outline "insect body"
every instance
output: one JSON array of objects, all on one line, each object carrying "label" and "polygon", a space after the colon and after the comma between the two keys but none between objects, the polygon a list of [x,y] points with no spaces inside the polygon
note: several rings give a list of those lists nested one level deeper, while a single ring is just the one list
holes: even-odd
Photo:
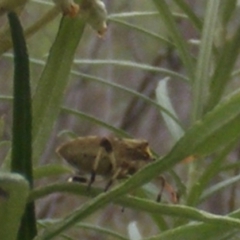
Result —
[{"label": "insect body", "polygon": [[[144,140],[134,139],[121,139],[112,137],[110,138],[94,136],[90,136],[86,137],[80,137],[64,144],[55,151],[68,162],[72,166],[76,169],[78,175],[73,178],[74,180],[82,182],[88,182],[88,189],[95,180],[96,175],[100,175],[108,179],[107,185],[104,187],[106,192],[114,180],[127,178],[135,173],[146,165],[154,161],[153,157],[149,148],[148,142]],[[177,202],[176,193],[161,175],[160,179],[162,182],[162,189],[157,199],[160,200],[161,194],[163,189],[166,189],[171,195],[173,202]],[[90,179],[89,181],[83,176],[90,173]]]},{"label": "insect body", "polygon": [[96,175],[100,175],[109,179],[108,183],[105,188],[106,191],[115,179],[119,179],[126,178],[136,172],[141,168],[153,160],[148,144],[145,140],[111,138],[92,136],[88,137],[80,137],[64,144],[57,149],[57,153],[62,157],[77,170],[79,174],[91,174],[89,185],[89,188],[94,181]]}]

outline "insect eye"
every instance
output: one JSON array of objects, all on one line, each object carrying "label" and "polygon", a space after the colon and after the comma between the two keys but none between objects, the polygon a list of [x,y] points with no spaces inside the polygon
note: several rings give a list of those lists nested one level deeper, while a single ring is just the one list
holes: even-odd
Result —
[{"label": "insect eye", "polygon": [[151,156],[149,153],[145,152],[144,151],[143,156],[146,158],[150,158]]},{"label": "insect eye", "polygon": [[140,156],[145,159],[148,159],[152,158],[152,155],[149,148],[145,148],[147,149],[139,149],[138,151]]}]

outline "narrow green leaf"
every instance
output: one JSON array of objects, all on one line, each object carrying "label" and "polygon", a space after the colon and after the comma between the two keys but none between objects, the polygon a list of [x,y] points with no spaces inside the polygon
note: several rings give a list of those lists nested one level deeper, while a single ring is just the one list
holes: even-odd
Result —
[{"label": "narrow green leaf", "polygon": [[[119,84],[111,82],[112,81],[106,81],[105,79],[91,75],[82,73],[77,71],[71,71],[71,75],[72,74],[76,76],[80,76],[82,80],[88,80],[93,81],[100,84],[114,88],[114,89],[124,91],[124,92],[137,97],[159,109],[164,112],[176,122],[176,124],[180,125],[181,127],[181,124],[177,118],[166,109],[155,101],[148,97],[136,91]],[[99,120],[82,112],[79,111],[79,117],[81,114],[81,117],[94,122],[97,122],[97,124],[104,125],[108,128],[115,131],[116,132],[123,132],[122,130],[118,130],[115,128],[101,121],[99,123]],[[102,60],[79,60],[77,61],[86,64],[107,64],[108,61]],[[184,76],[179,75],[165,69],[164,73],[167,75],[172,75],[176,77],[180,77],[184,78]],[[39,61],[35,59],[33,60],[32,58],[32,62],[39,64],[43,64],[43,61]],[[2,98],[8,100],[12,100],[6,96],[2,96]],[[72,113],[77,112],[77,111],[69,109]],[[69,111],[68,110],[63,107],[64,112],[65,111]],[[127,134],[122,134],[125,135]]]},{"label": "narrow green leaf", "polygon": [[212,109],[220,100],[226,88],[227,83],[232,79],[231,76],[233,69],[234,66],[238,57],[240,48],[240,25],[239,25],[232,39],[227,41],[221,52],[219,55],[214,72],[214,73],[211,79],[210,91],[210,95],[206,106],[206,111],[208,111]]},{"label": "narrow green leaf", "polygon": [[208,185],[213,177],[217,175],[221,170],[221,166],[223,162],[226,158],[227,156],[233,149],[239,141],[239,139],[237,138],[231,142],[221,151],[217,154],[215,154],[210,163],[205,169],[202,174],[199,178],[193,185],[190,191],[189,192],[187,199],[187,204],[191,206],[193,206],[199,204],[200,198],[201,195]]},{"label": "narrow green leaf", "polygon": [[219,170],[220,171],[234,171],[232,170],[236,169],[240,168],[240,162],[238,161],[233,163],[223,165]]},{"label": "narrow green leaf", "polygon": [[[215,234],[217,234],[216,228],[219,228],[219,226],[223,226],[225,230],[230,230],[238,228],[240,224],[240,220],[234,215],[230,216],[222,216],[214,214],[209,213],[205,211],[200,210],[191,207],[180,205],[165,204],[129,196],[125,196],[118,198],[113,198],[112,201],[125,207],[129,207],[138,211],[145,211],[149,213],[156,213],[173,217],[179,217],[184,218],[190,220],[200,221],[205,223],[197,223],[189,225],[190,228],[193,228],[192,232],[189,228],[190,234],[192,234],[195,228],[196,232],[200,229],[196,226],[204,226],[208,235],[212,233],[211,229],[215,229]],[[96,198],[99,193],[99,189],[94,188],[89,192],[86,191],[86,186],[80,185],[76,183],[67,183],[61,184],[53,184],[33,191],[30,197],[35,199],[46,196],[47,194],[61,191],[62,192],[67,192],[73,194],[89,196]],[[50,234],[47,238],[47,229],[56,229],[56,227],[61,225],[66,224],[66,220],[62,220],[46,229],[46,235],[41,236],[35,239],[51,239]],[[175,232],[178,232],[182,227],[188,229],[188,225],[166,231],[167,234],[172,233],[175,238]],[[189,232],[185,231],[185,235],[182,233],[182,238],[176,238],[177,239],[185,239],[183,236],[188,236]],[[201,234],[201,236],[205,236],[204,230]],[[74,211],[81,211],[81,208]],[[70,213],[71,216],[75,215],[74,213]],[[155,239],[162,239],[160,238],[152,238]],[[110,193],[106,193],[107,196]],[[175,239],[174,237],[169,239]],[[76,224],[78,222],[76,219]]]},{"label": "narrow green leaf", "polygon": [[121,85],[108,81],[105,80],[101,78],[85,74],[79,73],[75,71],[72,71],[73,74],[79,76],[80,76],[84,79],[82,80],[90,80],[101,84],[107,86],[109,86],[115,89],[123,91],[133,96],[135,96],[149,104],[150,104],[159,109],[167,115],[174,121],[179,125],[181,126],[181,124],[177,118],[170,112],[165,108],[159,104],[155,101],[148,97],[136,91]]},{"label": "narrow green leaf", "polygon": [[72,19],[66,17],[62,19],[57,36],[53,44],[45,67],[37,87],[33,100],[33,132],[34,148],[33,157],[34,161],[38,160],[44,149],[56,119],[59,113],[65,88],[66,88],[71,67],[75,51],[82,36],[85,24],[83,20],[78,18]]},{"label": "narrow green leaf", "polygon": [[[132,11],[130,12],[125,12],[113,13],[108,15],[108,19],[116,19],[129,18],[144,17],[159,16],[159,12],[157,11]],[[175,16],[177,18],[188,19],[187,15],[179,13],[180,12],[173,12],[173,16]]]},{"label": "narrow green leaf", "polygon": [[201,240],[205,239],[210,240],[219,240],[220,238],[229,234],[228,231],[231,231],[232,229],[231,227],[227,227],[227,223],[224,228],[222,225],[218,226],[214,226],[210,224],[198,223],[194,223],[178,227],[164,232],[161,234],[157,235],[153,237],[144,239],[145,240],[160,240],[158,239],[165,240],[170,240],[168,239],[175,240]]},{"label": "narrow green leaf", "polygon": [[203,24],[201,20],[199,18],[194,12],[188,4],[183,0],[174,0],[174,1],[179,7],[188,17],[189,19],[196,28],[196,29],[201,30],[203,26]]},{"label": "narrow green leaf", "polygon": [[[109,229],[100,227],[95,225],[93,225],[86,223],[78,223],[74,226],[76,230],[77,229],[81,229],[94,231],[99,234],[104,235],[109,238],[119,240],[128,240],[128,238],[124,237],[125,236],[119,234],[116,232]],[[47,227],[51,224],[55,224],[60,222],[63,219],[45,219],[47,220],[42,220],[38,221],[39,224],[44,226]],[[69,239],[71,238],[67,238],[65,239]]]},{"label": "narrow green leaf", "polygon": [[[156,96],[158,104],[162,106],[170,112],[176,118],[178,118],[176,113],[171,103],[171,101],[168,93],[167,84],[169,80],[169,78],[165,78],[161,80],[160,80],[156,89]],[[184,132],[183,128],[179,125],[177,125],[175,121],[172,120],[166,113],[162,112],[162,115],[166,125],[167,125],[168,130],[171,134],[174,140],[174,143],[178,141],[184,134]]]},{"label": "narrow green leaf", "polygon": [[[11,171],[19,173],[25,176],[32,188],[33,184],[32,165],[32,126],[31,103],[31,97],[29,73],[29,64],[27,50],[23,30],[17,15],[15,12],[8,12],[8,18],[10,26],[14,53],[14,71],[13,94],[13,110],[12,151]],[[19,230],[18,239],[31,240],[37,234],[34,203],[29,203],[26,207]]]},{"label": "narrow green leaf", "polygon": [[202,115],[204,106],[206,103],[209,91],[210,79],[211,69],[212,65],[213,51],[212,52],[216,28],[220,2],[219,0],[213,0],[207,2],[206,11],[202,33],[200,45],[200,51],[197,60],[196,72],[193,84],[193,120],[199,119]]},{"label": "narrow green leaf", "polygon": [[181,59],[188,73],[190,79],[192,80],[194,75],[194,67],[192,59],[190,53],[189,55],[189,50],[186,41],[181,34],[176,24],[173,16],[165,0],[152,0],[155,4],[159,13],[160,16],[164,22],[168,30],[170,37],[179,53]]},{"label": "narrow green leaf", "polygon": [[22,28],[20,23],[16,14],[12,12],[8,13],[11,30],[14,50],[14,62],[15,66],[14,71],[14,77],[13,110],[13,132],[12,155],[11,170],[23,174],[27,178],[32,186],[32,177],[31,154],[31,95],[30,91],[29,70],[29,66],[27,50]]},{"label": "narrow green leaf", "polygon": [[[149,213],[157,213],[163,215],[174,217],[180,217],[185,219],[190,220],[200,221],[216,225],[229,222],[229,226],[234,228],[240,226],[240,220],[235,218],[232,216],[223,216],[215,214],[208,213],[208,212],[184,205],[159,203],[153,200],[148,200],[141,198],[131,196],[127,195],[128,196],[122,196],[118,198],[112,198],[110,201],[120,205],[126,207],[140,211],[145,211]],[[86,186],[76,183],[57,183],[42,187],[41,187],[30,192],[29,201],[36,200],[46,196],[58,192],[62,192],[82,196],[92,197],[93,199],[89,201],[95,201],[94,199],[97,198],[107,197],[107,195],[111,194],[110,192],[102,193],[103,189],[92,188],[90,192],[86,191]],[[81,208],[90,204],[85,204],[79,208],[69,215],[74,216],[76,211],[81,211]],[[60,225],[65,224],[67,219],[62,219],[64,220],[56,225]],[[113,192],[114,190],[110,191]]]},{"label": "narrow green leaf", "polygon": [[[0,172],[0,177],[0,232],[1,240],[16,240],[18,234],[19,228],[26,204],[29,191],[29,185],[27,181],[19,174],[5,173]],[[27,237],[23,239],[28,239]]]},{"label": "narrow green leaf", "polygon": [[92,116],[80,111],[75,110],[68,108],[63,107],[62,110],[62,111],[76,116],[82,119],[84,119],[93,123],[104,127],[112,131],[116,134],[122,137],[129,137],[131,136],[124,131],[111,125]]},{"label": "narrow green leaf", "polygon": [[143,17],[158,16],[158,12],[156,11],[129,11],[131,12],[126,12],[112,13],[108,15],[108,19],[117,18],[130,18]]},{"label": "narrow green leaf", "polygon": [[[216,107],[200,121],[196,122],[192,128],[188,131],[180,143],[182,144],[183,150],[186,146],[195,156],[205,156],[214,152],[235,139],[239,137],[240,133],[240,126],[239,122],[240,118],[240,111],[239,107],[240,101],[240,91],[236,91],[235,93],[227,97]],[[193,139],[192,143],[189,139]],[[185,140],[187,145],[184,144]]]},{"label": "narrow green leaf", "polygon": [[205,200],[214,194],[220,191],[225,188],[226,188],[235,183],[239,182],[240,178],[240,175],[239,175],[232,177],[228,179],[218,183],[212,186],[204,192],[204,193],[200,200],[201,202]]},{"label": "narrow green leaf", "polygon": [[68,167],[57,164],[48,164],[46,165],[45,165],[35,168],[33,172],[34,178],[35,180],[38,179],[42,178],[47,177],[55,176],[65,174],[71,174],[73,170]]},{"label": "narrow green leaf", "polygon": [[220,14],[222,21],[222,23],[225,27],[229,21],[233,14],[236,9],[237,5],[237,0],[223,0],[221,3],[221,13],[223,14]]},{"label": "narrow green leaf", "polygon": [[[201,239],[216,240],[223,239],[231,234],[235,235],[239,234],[239,230],[231,227],[226,221],[226,224],[217,225],[213,225],[208,223],[193,223],[178,227],[174,229],[172,229],[154,237],[146,239],[147,240],[159,240],[157,239],[166,240],[170,240],[168,239],[176,240],[180,240],[184,239],[189,240],[195,239],[193,240],[203,240]],[[228,215],[228,217],[240,219],[240,211],[236,211]]]},{"label": "narrow green leaf", "polygon": [[128,240],[127,238],[120,234],[119,234],[115,231],[113,231],[110,229],[99,227],[95,225],[91,225],[86,223],[80,223],[76,224],[76,226],[77,227],[82,229],[91,230],[101,233],[99,234],[103,234],[112,238],[122,240]]},{"label": "narrow green leaf", "polygon": [[188,82],[189,80],[188,78],[183,75],[173,71],[163,68],[153,66],[146,64],[137,63],[132,61],[121,60],[117,60],[107,59],[109,60],[101,59],[79,59],[75,59],[74,62],[74,64],[78,64],[101,65],[99,66],[105,65],[109,66],[110,65],[114,65],[120,67],[137,68],[146,71],[157,72],[162,73],[168,76],[170,76],[174,78],[178,78],[184,81]]},{"label": "narrow green leaf", "polygon": [[149,30],[138,26],[115,18],[109,18],[110,21],[124,26],[130,28],[132,29],[130,30],[134,30],[139,32],[144,33],[145,36],[148,36],[154,38],[160,42],[169,46],[173,47],[173,43],[167,39],[153,32],[149,31]]}]

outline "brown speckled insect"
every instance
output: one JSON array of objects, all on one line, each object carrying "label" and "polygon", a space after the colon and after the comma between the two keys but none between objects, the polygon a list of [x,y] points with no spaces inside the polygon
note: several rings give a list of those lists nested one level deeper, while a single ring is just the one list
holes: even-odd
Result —
[{"label": "brown speckled insect", "polygon": [[[148,164],[154,161],[154,159],[149,148],[149,145],[147,141],[138,139],[132,139],[109,137],[88,136],[86,137],[79,137],[60,146],[56,151],[63,158],[72,166],[77,170],[77,175],[73,177],[73,181],[88,182],[88,188],[90,188],[95,179],[96,175],[100,175],[107,179],[107,183],[104,190],[107,191],[115,179],[123,179],[129,177]],[[162,189],[164,188],[171,193],[172,201],[175,202],[177,198],[175,193],[171,186],[166,183],[165,179],[161,176],[162,185]],[[89,181],[83,176],[90,173],[90,179]],[[160,200],[161,193],[158,196],[158,200]]]}]

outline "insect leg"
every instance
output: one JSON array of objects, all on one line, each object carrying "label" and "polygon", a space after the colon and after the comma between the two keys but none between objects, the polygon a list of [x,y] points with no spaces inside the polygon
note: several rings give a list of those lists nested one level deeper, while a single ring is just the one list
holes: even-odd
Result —
[{"label": "insect leg", "polygon": [[166,183],[166,181],[164,177],[160,176],[161,184],[161,189],[158,195],[157,194],[157,198],[156,201],[159,202],[161,201],[161,197]]},{"label": "insect leg", "polygon": [[98,167],[103,151],[103,149],[104,148],[100,147],[97,153],[97,155],[94,161],[93,167],[91,171],[91,175],[88,185],[88,190],[89,190],[92,184],[95,180],[96,175],[96,171]]},{"label": "insect leg", "polygon": [[161,191],[160,192],[157,197],[156,201],[159,202],[160,202],[161,198],[161,196],[163,192],[164,188],[171,196],[171,199],[173,203],[178,203],[178,197],[176,192],[170,184],[168,184],[163,176],[161,176],[159,177],[162,183]]},{"label": "insect leg", "polygon": [[116,167],[116,161],[114,156],[111,142],[106,138],[105,137],[101,139],[100,144],[99,151],[98,149],[97,155],[94,161],[93,168],[92,168],[90,180],[88,185],[88,189],[90,188],[92,184],[95,180],[96,172],[102,157],[103,151],[106,151],[109,155],[110,160],[111,164],[111,169],[114,171]]},{"label": "insect leg", "polygon": [[110,141],[108,140],[110,139],[108,139],[104,137],[104,139],[103,137],[100,143],[100,146],[104,148],[107,153],[108,153],[111,165],[111,171],[114,172],[115,172],[116,168],[116,161],[115,156],[114,154],[112,145]]},{"label": "insect leg", "polygon": [[122,170],[122,168],[118,168],[108,182],[104,190],[106,192],[112,184],[115,179],[117,179],[117,178],[120,174]]}]

